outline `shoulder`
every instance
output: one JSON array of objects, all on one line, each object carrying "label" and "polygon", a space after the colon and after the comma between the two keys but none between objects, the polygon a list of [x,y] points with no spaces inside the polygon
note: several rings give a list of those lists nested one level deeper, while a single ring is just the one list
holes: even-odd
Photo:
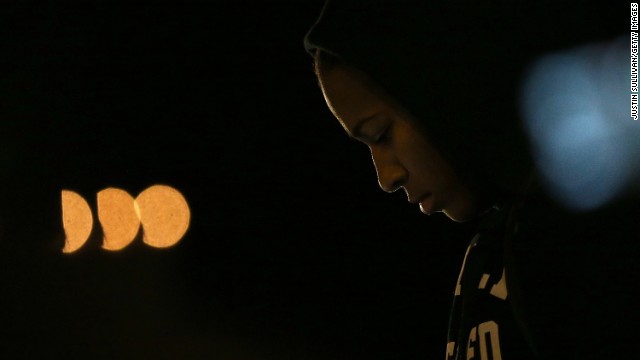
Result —
[{"label": "shoulder", "polygon": [[588,358],[609,358],[610,352],[623,353],[631,352],[632,337],[628,331],[633,325],[629,320],[637,311],[633,299],[636,294],[633,284],[638,284],[640,279],[640,201],[635,197],[625,197],[590,211],[576,212],[565,208],[555,201],[538,184],[531,189],[518,212],[514,222],[517,229],[511,245],[511,254],[522,298],[520,303],[526,316],[531,332],[544,353],[553,358],[554,354],[567,351]]}]

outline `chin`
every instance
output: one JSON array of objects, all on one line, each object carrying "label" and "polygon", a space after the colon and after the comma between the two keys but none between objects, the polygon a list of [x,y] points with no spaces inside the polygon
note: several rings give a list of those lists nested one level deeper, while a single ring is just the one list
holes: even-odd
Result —
[{"label": "chin", "polygon": [[443,214],[453,221],[455,222],[462,223],[470,221],[474,219],[477,215],[477,213],[473,211],[462,211],[458,212],[454,211],[442,210]]}]

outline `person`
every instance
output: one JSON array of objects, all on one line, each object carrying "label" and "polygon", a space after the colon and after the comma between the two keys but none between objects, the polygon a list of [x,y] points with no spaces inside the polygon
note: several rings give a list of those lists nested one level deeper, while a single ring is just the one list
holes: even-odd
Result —
[{"label": "person", "polygon": [[[610,43],[620,34],[613,19],[618,13],[598,3],[576,5],[570,2],[489,4],[476,2],[367,1],[327,1],[304,38],[304,49],[312,56],[313,69],[325,102],[347,135],[369,147],[381,189],[387,192],[404,191],[408,200],[428,216],[439,212],[455,222],[477,224],[477,232],[468,245],[454,292],[446,344],[446,359],[583,359],[630,358],[635,354],[632,318],[640,313],[634,307],[635,290],[629,286],[640,279],[637,263],[640,203],[632,191],[621,191],[617,196],[584,210],[568,207],[551,191],[537,152],[533,150],[535,134],[528,132],[521,104],[531,66],[540,56],[587,43]],[[630,161],[639,163],[637,153]],[[630,142],[637,144],[637,132]],[[585,161],[580,154],[571,155]]]}]

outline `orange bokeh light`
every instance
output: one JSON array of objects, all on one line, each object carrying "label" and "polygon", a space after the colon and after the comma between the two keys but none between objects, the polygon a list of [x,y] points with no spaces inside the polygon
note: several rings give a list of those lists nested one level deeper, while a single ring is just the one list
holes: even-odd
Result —
[{"label": "orange bokeh light", "polygon": [[[123,190],[115,188],[106,188],[97,193],[97,203],[98,219],[103,231],[103,248],[107,250],[121,250],[130,244],[136,237],[142,225],[143,242],[153,247],[160,248],[166,248],[174,245],[182,239],[189,227],[191,214],[187,201],[179,191],[167,185],[154,185],[144,190],[134,199],[130,194]],[[91,234],[93,226],[93,216],[87,201],[81,196],[73,191],[63,190],[61,195],[62,203],[63,225],[66,237],[63,252],[68,253],[76,251],[84,245]]]},{"label": "orange bokeh light", "polygon": [[179,242],[188,229],[190,221],[190,212],[189,207],[185,199],[180,192],[173,188],[165,185],[155,185],[143,191],[135,200],[135,207],[141,222],[143,229],[143,241],[147,244],[154,247],[163,248],[171,246]]},{"label": "orange bokeh light", "polygon": [[139,230],[140,225],[140,221],[135,210],[134,199],[130,194],[123,190],[115,188],[108,188],[101,191],[97,194],[97,200],[98,218],[103,230],[103,248],[107,250],[120,250],[127,246],[134,240]]},{"label": "orange bokeh light", "polygon": [[93,227],[93,218],[92,213],[88,204],[84,198],[75,192],[67,190],[63,190],[61,194],[62,210],[63,226],[65,233],[65,245],[63,249],[63,253],[70,253],[75,251],[82,247],[88,239]]}]

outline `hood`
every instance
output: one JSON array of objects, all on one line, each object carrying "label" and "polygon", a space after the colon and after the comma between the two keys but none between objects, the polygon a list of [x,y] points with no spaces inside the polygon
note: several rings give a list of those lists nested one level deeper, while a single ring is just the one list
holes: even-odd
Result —
[{"label": "hood", "polygon": [[332,53],[351,65],[363,71],[418,119],[430,139],[461,176],[477,186],[507,193],[511,184],[529,173],[531,161],[517,106],[521,76],[529,62],[540,54],[608,36],[619,31],[619,23],[625,19],[623,12],[598,2],[582,3],[560,1],[531,3],[507,2],[387,0],[339,1],[327,0],[317,20],[304,37],[304,48],[313,57],[317,48]]}]

